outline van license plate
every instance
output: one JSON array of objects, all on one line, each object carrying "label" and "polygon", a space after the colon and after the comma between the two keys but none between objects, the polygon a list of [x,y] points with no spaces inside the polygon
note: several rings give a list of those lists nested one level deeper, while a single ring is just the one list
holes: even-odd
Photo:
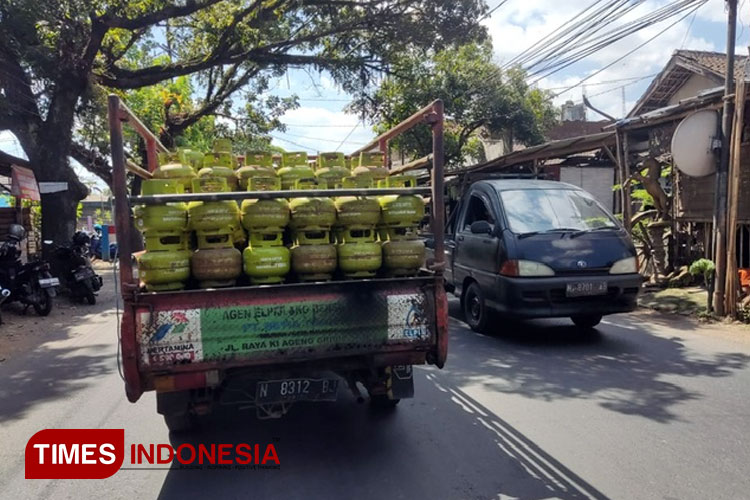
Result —
[{"label": "van license plate", "polygon": [[574,297],[589,296],[602,295],[606,294],[608,290],[608,284],[604,281],[599,281],[595,282],[578,282],[566,284],[566,297]]},{"label": "van license plate", "polygon": [[297,401],[335,401],[337,396],[338,383],[338,379],[333,378],[327,379],[313,379],[300,378],[296,379],[290,379],[258,382],[256,386],[256,403],[273,403]]}]

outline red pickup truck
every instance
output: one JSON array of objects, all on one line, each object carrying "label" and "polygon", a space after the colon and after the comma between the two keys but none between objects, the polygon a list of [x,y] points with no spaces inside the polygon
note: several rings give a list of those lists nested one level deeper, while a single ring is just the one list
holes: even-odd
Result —
[{"label": "red pickup truck", "polygon": [[[428,363],[442,367],[447,357],[447,305],[443,282],[443,251],[438,251],[417,276],[404,278],[380,278],[159,292],[148,292],[140,285],[131,255],[135,239],[132,206],[194,201],[313,196],[416,194],[429,196],[430,226],[436,242],[443,243],[443,180],[442,149],[443,105],[437,100],[362,149],[387,151],[388,140],[419,124],[429,124],[434,135],[430,187],[209,193],[133,196],[128,191],[128,174],[148,178],[156,166],[156,154],[164,149],[157,139],[115,95],[109,96],[109,119],[112,155],[120,285],[124,307],[119,331],[126,395],[134,403],[146,391],[157,391],[157,411],[163,415],[170,430],[186,430],[219,403],[255,407],[259,417],[280,417],[297,401],[331,401],[347,387],[361,400],[358,383],[366,389],[372,404],[392,408],[400,399],[413,396],[412,366]],[[135,165],[124,158],[122,124],[132,126],[147,143],[148,170]]]}]

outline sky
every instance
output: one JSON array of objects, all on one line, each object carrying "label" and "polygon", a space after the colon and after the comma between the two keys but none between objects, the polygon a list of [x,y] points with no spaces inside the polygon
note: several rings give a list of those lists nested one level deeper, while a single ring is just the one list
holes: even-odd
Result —
[{"label": "sky", "polygon": [[[629,111],[653,78],[663,67],[677,48],[726,52],[726,14],[723,0],[709,0],[705,5],[629,56],[594,76],[585,83],[585,91],[593,105],[615,117],[623,117],[623,110]],[[294,148],[310,152],[339,150],[348,154],[374,137],[370,126],[344,111],[348,99],[325,74],[311,76],[301,71],[293,71],[279,82],[274,92],[280,95],[297,94],[300,98],[300,107],[285,114],[281,120],[289,126],[286,133],[274,132],[273,143],[286,149]],[[496,62],[502,65],[593,3],[594,0],[508,0],[481,23],[487,28],[492,40]],[[534,83],[539,87],[559,92],[615,61],[677,20],[679,15],[634,34],[549,77]],[[736,53],[746,54],[750,33],[750,7],[745,0],[740,0]],[[670,2],[663,0],[649,0],[633,10],[625,20],[636,18]],[[580,86],[557,96],[554,101],[557,106],[568,100],[581,103],[584,87]],[[486,0],[490,10],[503,0]],[[590,112],[587,118],[593,120],[602,118]],[[602,83],[627,78],[634,80]]]},{"label": "sky", "polygon": [[[592,77],[586,83],[554,97],[557,106],[568,100],[581,103],[584,90],[594,106],[617,118],[630,110],[655,75],[660,71],[677,48],[724,52],[726,45],[726,14],[723,0],[709,0],[699,10],[688,16],[640,49]],[[273,84],[270,93],[281,96],[299,95],[300,107],[287,112],[281,119],[288,126],[285,132],[272,132],[273,143],[289,151],[306,151],[311,154],[328,151],[352,152],[374,137],[370,125],[344,110],[351,97],[340,90],[329,75],[293,69]],[[496,63],[502,65],[593,3],[593,0],[486,0],[490,10],[505,2],[482,22],[491,35]],[[533,83],[538,87],[560,92],[612,63],[677,20],[679,16],[636,33],[595,53],[555,74]],[[736,53],[746,54],[750,36],[750,4],[745,0],[740,0]],[[624,21],[638,17],[668,3],[671,0],[647,0],[632,11]],[[24,156],[14,137],[7,133],[0,133],[0,149],[19,156]],[[602,118],[589,112],[588,118],[593,120]],[[89,179],[90,175],[86,172],[82,177]]]}]

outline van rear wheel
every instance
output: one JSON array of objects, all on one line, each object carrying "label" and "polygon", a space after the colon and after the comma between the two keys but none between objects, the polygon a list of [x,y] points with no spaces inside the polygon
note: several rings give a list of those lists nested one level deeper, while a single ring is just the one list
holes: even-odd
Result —
[{"label": "van rear wheel", "polygon": [[473,330],[480,333],[486,331],[488,320],[489,311],[487,309],[483,295],[479,286],[477,283],[471,283],[464,294],[463,303],[463,310],[466,322]]},{"label": "van rear wheel", "polygon": [[602,315],[575,315],[570,317],[575,325],[581,328],[586,328],[588,329],[593,328],[599,324],[602,318]]}]

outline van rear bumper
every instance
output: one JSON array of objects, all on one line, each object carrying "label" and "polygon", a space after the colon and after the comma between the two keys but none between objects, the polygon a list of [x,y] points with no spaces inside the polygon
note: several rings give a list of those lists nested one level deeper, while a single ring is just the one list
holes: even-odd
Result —
[{"label": "van rear bumper", "polygon": [[[637,308],[637,298],[643,278],[638,274],[627,274],[625,275],[566,276],[560,277],[524,278],[497,276],[496,281],[497,301],[488,301],[488,306],[505,315],[522,318],[566,317],[574,315],[604,315],[631,311]],[[566,297],[566,284],[577,282],[603,282],[607,282],[607,293],[603,295],[572,297]]]}]

